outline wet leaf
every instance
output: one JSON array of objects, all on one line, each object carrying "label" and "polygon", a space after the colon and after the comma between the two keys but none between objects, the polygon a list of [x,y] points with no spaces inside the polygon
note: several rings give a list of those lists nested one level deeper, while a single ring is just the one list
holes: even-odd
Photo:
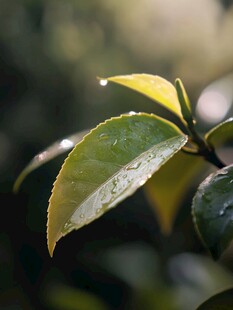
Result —
[{"label": "wet leaf", "polygon": [[196,310],[232,310],[233,308],[233,288],[230,288],[211,297],[206,301],[199,306]]},{"label": "wet leaf", "polygon": [[214,259],[218,259],[224,251],[229,245],[233,238],[233,165],[231,165],[213,173],[204,180],[199,187],[195,196],[194,196],[192,209],[195,225],[200,237],[205,245],[211,253]]},{"label": "wet leaf", "polygon": [[65,161],[55,183],[50,200],[48,214],[48,246],[50,254],[52,255],[56,242],[71,231],[79,228],[93,221],[118,204],[127,197],[131,195],[150,178],[153,173],[157,170],[186,143],[187,137],[173,124],[152,114],[139,113],[134,115],[125,115],[108,120],[98,126],[87,135],[81,143],[77,144]]},{"label": "wet leaf", "polygon": [[168,81],[160,76],[147,74],[133,74],[129,75],[124,75],[109,77],[105,79],[100,79],[100,85],[106,85],[108,81],[116,83],[124,86],[134,90],[144,95],[157,102],[174,113],[183,120],[183,117],[181,111],[180,105],[175,87]]},{"label": "wet leaf", "polygon": [[16,180],[13,187],[13,191],[16,193],[19,189],[22,183],[27,176],[29,174],[36,169],[58,156],[68,151],[73,148],[76,144],[82,140],[85,135],[90,131],[87,130],[83,130],[85,131],[82,131],[62,139],[62,140],[57,141],[47,148],[35,156],[23,170],[19,175]]},{"label": "wet leaf", "polygon": [[166,164],[161,167],[157,173],[152,176],[144,186],[145,193],[150,205],[154,211],[162,233],[166,235],[171,233],[175,218],[183,201],[193,185],[198,182],[196,178],[204,173],[209,167],[201,157],[189,155],[181,151],[180,151],[172,157]]},{"label": "wet leaf", "polygon": [[209,144],[215,147],[216,147],[220,146],[229,141],[233,141],[233,118],[230,118],[219,124],[208,132],[205,136],[206,139]]}]

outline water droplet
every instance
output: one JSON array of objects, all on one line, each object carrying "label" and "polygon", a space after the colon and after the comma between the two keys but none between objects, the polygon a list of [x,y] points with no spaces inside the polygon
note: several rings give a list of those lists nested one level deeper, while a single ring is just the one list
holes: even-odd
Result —
[{"label": "water droplet", "polygon": [[80,218],[84,219],[82,218],[84,218],[84,214],[80,214]]},{"label": "water droplet", "polygon": [[101,208],[97,208],[96,210],[96,214],[99,214],[101,210]]},{"label": "water droplet", "polygon": [[66,234],[70,231],[71,231],[73,227],[73,223],[69,220],[64,224],[62,231],[62,233]]},{"label": "water droplet", "polygon": [[219,216],[223,216],[225,213],[225,209],[223,209],[219,211]]},{"label": "water droplet", "polygon": [[141,186],[142,186],[146,183],[146,179],[144,179],[140,181],[139,184]]},{"label": "water droplet", "polygon": [[67,139],[64,139],[61,141],[59,146],[64,149],[68,149],[74,146],[74,144],[71,140]]},{"label": "water droplet", "polygon": [[99,135],[99,140],[105,140],[109,138],[109,136],[105,133],[103,133]]},{"label": "water droplet", "polygon": [[117,143],[118,141],[116,138],[113,144],[114,147]]},{"label": "water droplet", "polygon": [[127,174],[124,174],[123,177],[125,180],[127,178]]},{"label": "water droplet", "polygon": [[108,84],[108,80],[106,79],[101,79],[99,82],[100,85],[102,86],[106,86]]},{"label": "water droplet", "polygon": [[131,116],[138,114],[137,113],[133,111],[130,111],[129,114]]},{"label": "water droplet", "polygon": [[135,170],[139,168],[141,164],[142,163],[138,162],[136,163],[135,163],[125,169],[129,170]]}]

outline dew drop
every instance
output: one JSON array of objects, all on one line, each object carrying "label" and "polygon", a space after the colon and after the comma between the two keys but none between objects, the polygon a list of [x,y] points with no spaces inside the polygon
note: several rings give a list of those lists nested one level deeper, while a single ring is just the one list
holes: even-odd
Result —
[{"label": "dew drop", "polygon": [[99,140],[106,140],[110,137],[105,133],[103,133],[99,135]]},{"label": "dew drop", "polygon": [[219,216],[223,216],[225,212],[225,209],[223,209],[219,211]]},{"label": "dew drop", "polygon": [[138,162],[136,163],[135,163],[132,165],[126,168],[128,170],[135,170],[139,168],[141,164],[142,163]]},{"label": "dew drop", "polygon": [[139,184],[141,186],[142,186],[146,183],[146,179],[144,179],[140,181]]},{"label": "dew drop", "polygon": [[101,208],[97,208],[96,210],[96,214],[99,214],[101,210]]},{"label": "dew drop", "polygon": [[130,111],[128,114],[131,116],[138,114],[137,113],[133,111]]},{"label": "dew drop", "polygon": [[84,219],[82,218],[84,218],[84,214],[80,214],[80,218]]},{"label": "dew drop", "polygon": [[106,79],[101,79],[99,82],[100,85],[102,86],[106,86],[108,84],[108,80]]},{"label": "dew drop", "polygon": [[118,141],[116,138],[113,144],[114,147],[117,143]]},{"label": "dew drop", "polygon": [[66,234],[70,231],[71,231],[73,227],[73,223],[69,220],[64,224],[62,231],[62,233]]}]

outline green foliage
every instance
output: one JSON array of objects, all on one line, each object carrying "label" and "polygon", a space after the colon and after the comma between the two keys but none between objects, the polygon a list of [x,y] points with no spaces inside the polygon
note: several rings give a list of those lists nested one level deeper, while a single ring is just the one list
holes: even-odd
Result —
[{"label": "green foliage", "polygon": [[[139,113],[131,113],[110,119],[102,123],[85,135],[82,141],[77,143],[64,162],[55,182],[50,199],[48,213],[48,246],[51,257],[58,240],[73,230],[78,229],[94,220],[132,194],[148,180],[145,189],[149,200],[153,205],[163,232],[168,234],[172,229],[172,224],[177,213],[183,197],[194,178],[201,176],[201,172],[207,172],[207,168],[203,168],[203,159],[218,169],[207,178],[199,187],[193,201],[193,217],[198,234],[215,259],[220,257],[230,243],[233,237],[232,223],[233,205],[232,166],[226,167],[218,157],[214,148],[232,140],[233,136],[232,118],[220,124],[205,134],[203,139],[196,130],[195,121],[188,96],[181,80],[176,78],[175,88],[171,83],[160,77],[147,74],[133,74],[124,76],[117,76],[100,79],[100,84],[104,86],[111,82],[130,88],[155,101],[171,111],[179,117],[186,129],[188,136],[184,133],[174,124],[153,114]],[[23,173],[23,177],[38,166],[30,164]],[[15,189],[19,187],[22,177],[16,182]],[[57,156],[62,151],[58,147]]]}]

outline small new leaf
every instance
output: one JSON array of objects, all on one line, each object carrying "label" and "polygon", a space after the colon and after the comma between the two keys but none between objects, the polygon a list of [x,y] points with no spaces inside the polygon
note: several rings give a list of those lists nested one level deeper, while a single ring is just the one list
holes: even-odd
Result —
[{"label": "small new leaf", "polygon": [[181,109],[182,114],[184,119],[187,123],[188,125],[193,126],[194,122],[192,114],[190,101],[187,94],[182,82],[180,79],[176,79],[175,84],[178,97]]},{"label": "small new leaf", "polygon": [[183,121],[183,117],[182,115],[180,106],[175,87],[168,81],[160,76],[147,74],[133,74],[129,75],[124,75],[108,77],[109,78],[100,79],[100,84],[105,86],[109,80],[111,82],[122,85],[138,92],[146,96],[160,104],[174,113]]},{"label": "small new leaf", "polygon": [[187,194],[190,194],[191,189],[190,186],[198,183],[205,172],[209,170],[209,166],[201,157],[189,155],[181,150],[176,154],[151,177],[149,181],[145,184],[144,189],[147,198],[152,209],[155,213],[157,219],[162,233],[166,235],[170,234],[172,230],[174,221],[180,207],[185,199]]}]

